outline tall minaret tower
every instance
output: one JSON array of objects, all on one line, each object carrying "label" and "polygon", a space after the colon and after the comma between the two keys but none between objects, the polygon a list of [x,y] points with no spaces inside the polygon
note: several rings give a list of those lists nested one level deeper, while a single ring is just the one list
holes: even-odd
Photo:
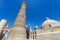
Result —
[{"label": "tall minaret tower", "polygon": [[13,26],[12,30],[9,35],[7,40],[26,40],[26,26],[25,28],[26,22],[26,2],[23,2],[20,10],[14,23]]}]

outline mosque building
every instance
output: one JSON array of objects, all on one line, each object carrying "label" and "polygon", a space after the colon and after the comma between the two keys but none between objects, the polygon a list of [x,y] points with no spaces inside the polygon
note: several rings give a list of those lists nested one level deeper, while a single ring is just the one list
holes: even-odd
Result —
[{"label": "mosque building", "polygon": [[[44,19],[46,20],[42,23],[42,27],[40,28],[36,27],[34,31],[32,30],[30,26],[26,28],[26,11],[27,3],[24,1],[23,0],[21,8],[17,16],[12,28],[10,29],[7,27],[5,27],[7,23],[7,21],[8,20],[4,19],[0,22],[0,40],[60,40],[60,22],[49,18],[48,17]],[[8,32],[8,36],[6,37],[5,38],[3,33],[5,32],[3,31],[7,31]]]}]

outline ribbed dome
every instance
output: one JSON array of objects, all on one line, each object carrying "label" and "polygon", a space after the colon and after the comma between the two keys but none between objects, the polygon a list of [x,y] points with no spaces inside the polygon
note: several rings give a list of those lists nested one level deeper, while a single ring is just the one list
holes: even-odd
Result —
[{"label": "ribbed dome", "polygon": [[42,24],[42,28],[43,27],[45,26],[46,27],[45,25],[53,24],[57,24],[60,23],[59,21],[54,20],[47,18],[46,19]]}]

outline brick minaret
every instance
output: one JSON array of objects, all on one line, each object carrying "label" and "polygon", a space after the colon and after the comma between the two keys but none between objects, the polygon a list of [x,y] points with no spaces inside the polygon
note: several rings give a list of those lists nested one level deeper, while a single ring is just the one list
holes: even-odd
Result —
[{"label": "brick minaret", "polygon": [[26,22],[26,14],[25,16],[26,12],[26,2],[23,2],[20,10],[15,21],[13,25],[12,31],[10,32],[8,37],[7,40],[26,40],[26,26],[25,28]]}]

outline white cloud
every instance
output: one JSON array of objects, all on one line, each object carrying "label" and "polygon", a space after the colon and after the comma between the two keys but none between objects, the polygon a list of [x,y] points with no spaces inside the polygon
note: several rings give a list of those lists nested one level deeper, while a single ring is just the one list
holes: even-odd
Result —
[{"label": "white cloud", "polygon": [[35,28],[38,28],[38,26],[35,26]]},{"label": "white cloud", "polygon": [[28,25],[25,26],[28,27]]}]

